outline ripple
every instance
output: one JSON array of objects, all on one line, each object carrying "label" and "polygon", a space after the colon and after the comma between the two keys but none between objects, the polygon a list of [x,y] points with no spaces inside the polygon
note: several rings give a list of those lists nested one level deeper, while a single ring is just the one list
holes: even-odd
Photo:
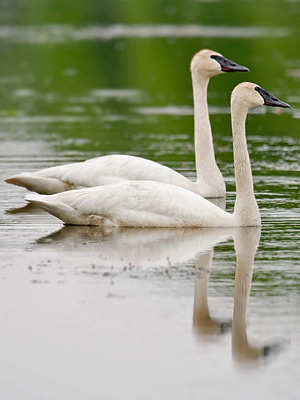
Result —
[{"label": "ripple", "polygon": [[73,122],[84,122],[90,120],[90,118],[88,117],[80,116],[45,116],[39,115],[41,116],[28,116],[6,117],[0,117],[0,123],[17,123],[21,124],[26,123],[49,123],[64,122],[68,123]]},{"label": "ripple", "polygon": [[286,73],[287,76],[290,77],[297,79],[300,79],[300,69],[290,69],[292,70],[288,70]]},{"label": "ripple", "polygon": [[53,25],[18,27],[16,26],[4,26],[0,27],[0,40],[6,40],[21,43],[27,42],[32,43],[62,43],[71,41],[108,40],[112,40],[120,38],[150,38],[157,37],[164,38],[173,37],[177,38],[186,37],[236,38],[275,37],[287,37],[291,31],[287,28],[278,28],[258,27],[248,26],[250,27],[214,26],[192,25],[137,25],[115,24],[106,26],[100,25],[95,25],[79,28],[69,25]]},{"label": "ripple", "polygon": [[[146,115],[182,115],[180,116],[189,115],[193,115],[194,111],[193,107],[183,106],[167,106],[165,107],[144,107],[136,108],[136,111],[141,114]],[[209,112],[211,115],[224,114],[230,114],[230,108],[228,107],[214,106],[213,107],[209,107]]]},{"label": "ripple", "polygon": [[212,26],[190,25],[156,25],[152,26],[142,25],[112,25],[107,27],[99,26],[91,26],[74,32],[74,40],[85,40],[96,39],[109,40],[117,38],[130,37],[204,37],[254,37],[275,36],[279,37],[288,35],[288,30],[284,28],[274,29],[263,27],[222,27]]},{"label": "ripple", "polygon": [[113,89],[109,88],[111,89],[95,89],[90,92],[92,96],[101,98],[110,99],[126,99],[135,100],[139,99],[141,95],[141,91],[140,90],[130,89]]},{"label": "ripple", "polygon": [[184,106],[168,106],[164,107],[139,107],[135,109],[137,113],[145,115],[193,115],[193,111],[194,112],[192,107]]},{"label": "ripple", "polygon": [[[171,106],[159,107],[139,107],[135,109],[137,113],[145,115],[172,115],[177,116],[175,115],[186,116],[193,115],[194,111],[193,107],[185,106],[175,106]],[[209,111],[210,115],[226,115],[230,114],[230,107],[218,106],[209,106]],[[257,107],[249,111],[249,114],[263,114],[267,112],[265,107]]]}]

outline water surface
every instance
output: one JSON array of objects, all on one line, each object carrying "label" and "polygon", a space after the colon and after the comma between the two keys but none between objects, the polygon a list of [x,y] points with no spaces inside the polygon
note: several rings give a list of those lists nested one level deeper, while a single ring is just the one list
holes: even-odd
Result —
[{"label": "water surface", "polygon": [[[81,3],[59,2],[27,2],[7,2],[0,14],[0,86],[0,163],[1,259],[0,263],[1,331],[0,394],[6,399],[97,399],[197,399],[204,395],[209,399],[231,398],[299,399],[300,333],[299,212],[300,116],[299,2],[281,1],[264,2],[186,1],[122,1]],[[24,203],[25,189],[3,183],[5,178],[15,173],[83,160],[103,154],[124,153],[147,157],[176,169],[191,179],[195,179],[193,147],[193,111],[189,64],[193,53],[204,47],[212,48],[251,69],[250,74],[225,74],[212,80],[209,87],[209,103],[217,161],[226,181],[227,190],[226,209],[232,212],[235,195],[229,108],[230,91],[239,81],[254,81],[293,106],[284,112],[268,108],[256,109],[247,119],[247,139],[253,172],[255,191],[262,217],[262,229],[202,229],[190,230],[106,229],[63,226],[57,219]]]}]

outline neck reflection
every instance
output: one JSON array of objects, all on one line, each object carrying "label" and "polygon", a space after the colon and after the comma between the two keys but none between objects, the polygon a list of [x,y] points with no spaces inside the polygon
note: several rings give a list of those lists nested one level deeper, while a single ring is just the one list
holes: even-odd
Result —
[{"label": "neck reflection", "polygon": [[208,305],[208,288],[209,278],[213,255],[213,249],[196,254],[195,261],[196,274],[195,275],[195,287],[193,317],[193,330],[195,335],[202,338],[206,338],[221,334],[229,330],[232,324],[232,355],[235,361],[242,363],[252,363],[262,358],[270,353],[272,346],[253,346],[249,343],[246,328],[246,315],[248,300],[250,294],[255,256],[259,242],[261,229],[258,227],[251,227],[247,228],[236,228],[232,229],[232,233],[236,254],[236,263],[234,293],[233,319],[231,323],[222,319],[211,318]]},{"label": "neck reflection", "polygon": [[[137,229],[133,228],[111,229],[99,229],[99,227],[81,227],[65,226],[60,230],[37,241],[37,245],[42,247],[45,243],[48,248],[51,243],[63,260],[64,253],[68,258],[71,252],[75,263],[87,258],[92,259],[95,254],[100,265],[105,266],[123,267],[127,265],[147,267],[167,267],[169,272],[168,276],[172,276],[171,271],[172,266],[179,263],[184,263],[195,257],[195,282],[193,316],[193,332],[197,337],[206,338],[213,337],[228,331],[232,328],[232,356],[237,361],[247,363],[256,361],[269,354],[273,346],[266,346],[256,347],[249,344],[246,327],[246,314],[252,279],[254,260],[260,237],[260,227],[242,228],[175,229]],[[232,322],[225,319],[212,318],[209,311],[208,288],[214,246],[233,237],[236,254],[233,318]]]}]

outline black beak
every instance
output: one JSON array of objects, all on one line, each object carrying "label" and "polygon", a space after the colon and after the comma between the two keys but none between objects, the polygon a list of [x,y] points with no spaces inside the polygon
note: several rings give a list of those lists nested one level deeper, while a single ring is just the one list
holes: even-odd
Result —
[{"label": "black beak", "polygon": [[242,66],[222,56],[216,55],[212,55],[211,58],[216,60],[220,65],[223,72],[248,72],[250,71],[249,68]]},{"label": "black beak", "polygon": [[277,107],[290,108],[290,105],[280,100],[262,88],[258,86],[254,89],[262,96],[265,105],[270,106]]}]

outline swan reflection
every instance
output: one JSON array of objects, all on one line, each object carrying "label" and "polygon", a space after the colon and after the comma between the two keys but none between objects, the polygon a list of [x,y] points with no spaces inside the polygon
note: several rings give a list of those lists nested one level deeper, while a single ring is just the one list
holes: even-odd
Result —
[{"label": "swan reflection", "polygon": [[260,228],[244,228],[236,231],[234,237],[234,243],[236,254],[236,267],[235,276],[234,299],[233,317],[232,326],[232,353],[235,360],[241,362],[252,362],[269,355],[274,350],[278,348],[278,345],[256,346],[249,345],[246,328],[246,315],[247,305],[250,293],[255,256],[259,242],[260,236]]},{"label": "swan reflection", "polygon": [[205,251],[211,248],[218,243],[226,240],[231,237],[231,232],[229,228],[215,229],[216,228],[188,229],[150,228],[145,229],[137,228],[109,228],[78,226],[64,226],[59,230],[49,235],[38,240],[38,244],[50,244],[55,245],[56,249],[63,253],[72,252],[72,255],[77,252],[79,258],[96,255],[102,266],[109,266],[122,267],[128,264],[141,267],[155,267],[168,266],[188,261],[193,259],[196,252]]},{"label": "swan reflection", "polygon": [[5,214],[28,214],[26,213],[33,214],[31,213],[38,214],[42,214],[44,213],[40,208],[35,205],[28,203],[20,207],[16,207],[8,209],[5,212]]},{"label": "swan reflection", "polygon": [[208,287],[210,272],[210,268],[212,263],[213,253],[212,249],[195,255],[195,282],[194,297],[193,322],[194,334],[202,337],[209,337],[216,334],[220,334],[225,332],[231,328],[231,321],[219,320],[211,317],[209,312],[208,301]]},{"label": "swan reflection", "polygon": [[209,250],[203,253],[196,254],[195,259],[195,266],[196,270],[193,318],[193,328],[194,333],[197,337],[206,338],[218,334],[225,333],[232,325],[232,354],[235,361],[245,363],[249,363],[254,362],[270,354],[273,350],[278,349],[278,345],[274,344],[265,346],[252,346],[248,341],[246,326],[246,312],[251,286],[255,256],[259,242],[261,229],[258,227],[251,227],[247,228],[236,228],[232,232],[236,254],[236,262],[234,292],[234,300],[232,324],[228,321],[211,317],[209,312],[207,291],[210,271],[213,255],[213,250]]},{"label": "swan reflection", "polygon": [[[232,355],[235,361],[245,363],[256,362],[272,352],[279,345],[259,346],[253,346],[248,340],[246,326],[246,310],[251,287],[254,259],[260,239],[260,227],[242,228],[229,228],[219,229],[215,228],[195,229],[144,229],[124,228],[120,229],[79,226],[65,226],[59,230],[38,240],[38,246],[45,244],[53,246],[61,254],[72,254],[72,259],[86,259],[96,254],[101,266],[124,266],[128,265],[144,267],[152,266],[156,267],[163,266],[168,268],[177,263],[182,263],[195,259],[195,279],[193,321],[193,333],[198,338],[209,338],[232,330]],[[220,243],[233,238],[236,255],[236,264],[234,288],[234,296],[233,317],[232,321],[210,317],[208,291],[209,277],[212,264],[214,246]]]}]

